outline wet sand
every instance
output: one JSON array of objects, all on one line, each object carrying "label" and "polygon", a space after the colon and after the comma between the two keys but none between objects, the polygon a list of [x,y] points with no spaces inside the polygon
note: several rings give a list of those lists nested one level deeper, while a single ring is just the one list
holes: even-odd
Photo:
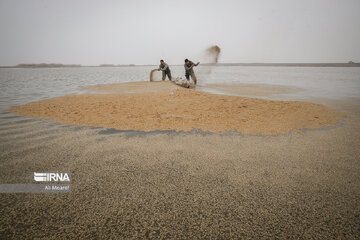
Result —
[{"label": "wet sand", "polygon": [[72,192],[68,194],[0,194],[0,236],[4,239],[23,239],[27,238],[50,239],[73,238],[150,238],[191,239],[198,238],[237,239],[357,239],[360,234],[360,163],[360,99],[348,99],[338,100],[314,99],[314,102],[325,104],[330,108],[343,112],[350,117],[340,125],[297,133],[291,133],[272,136],[265,135],[253,136],[230,133],[207,133],[200,131],[183,132],[167,131],[144,132],[140,131],[118,131],[113,129],[67,126],[44,120],[30,119],[9,115],[7,121],[0,122],[0,183],[33,183],[33,172],[59,171],[72,173]]},{"label": "wet sand", "polygon": [[273,135],[291,132],[299,132],[305,129],[314,129],[338,124],[346,115],[318,104],[295,101],[272,101],[260,99],[212,94],[178,87],[170,82],[139,82],[135,83],[115,84],[90,87],[86,90],[109,92],[119,94],[91,94],[71,95],[45,100],[11,108],[10,111],[26,117],[50,119],[63,124],[112,128],[123,130],[151,131],[162,130],[190,131],[194,129],[201,129],[202,131],[219,132],[235,131],[244,134],[264,134]]},{"label": "wet sand", "polygon": [[256,84],[242,84],[239,83],[235,84],[207,84],[204,86],[199,88],[211,89],[209,90],[215,90],[229,94],[233,94],[245,96],[266,96],[278,94],[286,94],[298,92],[303,91],[303,89],[295,87],[286,86],[278,85]]}]

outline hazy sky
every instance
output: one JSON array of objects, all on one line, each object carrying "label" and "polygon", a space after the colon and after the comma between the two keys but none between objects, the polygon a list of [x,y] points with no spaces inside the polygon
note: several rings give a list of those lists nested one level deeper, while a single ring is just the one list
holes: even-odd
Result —
[{"label": "hazy sky", "polygon": [[195,0],[168,1],[132,0],[114,1],[68,0],[0,0],[0,65],[12,65],[20,63],[56,63],[94,65],[105,63],[122,64],[132,63],[137,64],[157,64],[162,57],[170,64],[181,64],[184,58],[189,58],[195,61],[200,60],[204,49],[215,43],[222,48],[221,62],[342,62],[353,61],[360,62],[360,0],[236,0],[201,1]]}]

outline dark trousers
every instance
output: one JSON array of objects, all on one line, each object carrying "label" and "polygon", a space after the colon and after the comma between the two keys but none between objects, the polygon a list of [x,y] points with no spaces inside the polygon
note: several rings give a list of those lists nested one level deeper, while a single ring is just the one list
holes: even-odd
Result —
[{"label": "dark trousers", "polygon": [[171,71],[162,71],[162,80],[164,81],[166,78],[167,75],[170,81],[171,79]]},{"label": "dark trousers", "polygon": [[185,73],[185,76],[187,80],[190,80],[190,75],[191,77],[191,78],[194,82],[196,84],[197,83],[197,79],[194,73],[193,72],[191,73]]}]

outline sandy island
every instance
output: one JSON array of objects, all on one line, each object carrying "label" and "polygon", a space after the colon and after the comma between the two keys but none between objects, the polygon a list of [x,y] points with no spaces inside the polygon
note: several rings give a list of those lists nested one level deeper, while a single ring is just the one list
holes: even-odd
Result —
[{"label": "sandy island", "polygon": [[48,119],[67,125],[93,126],[118,129],[147,131],[162,130],[190,131],[194,128],[212,132],[219,132],[236,131],[243,134],[260,134],[273,135],[290,132],[300,132],[304,129],[314,129],[326,126],[332,126],[338,123],[345,115],[319,104],[295,101],[272,101],[260,99],[212,94],[178,87],[170,82],[138,82],[91,86],[82,90],[106,93],[108,94],[90,94],[70,95],[34,102],[12,108],[8,111],[27,117]]}]

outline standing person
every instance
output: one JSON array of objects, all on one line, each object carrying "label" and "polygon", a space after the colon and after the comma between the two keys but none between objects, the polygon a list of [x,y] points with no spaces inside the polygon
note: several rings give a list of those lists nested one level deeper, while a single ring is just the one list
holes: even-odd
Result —
[{"label": "standing person", "polygon": [[191,61],[187,59],[185,59],[185,65],[184,63],[185,71],[185,76],[187,80],[190,80],[190,75],[191,77],[191,78],[194,82],[195,86],[197,84],[197,80],[193,69],[194,66],[197,66],[201,63],[199,62],[198,62],[195,64]]},{"label": "standing person", "polygon": [[169,67],[167,63],[164,62],[164,60],[160,60],[160,64],[158,70],[158,71],[162,71],[162,80],[164,81],[166,77],[167,74],[168,77],[170,81],[171,79],[171,72]]}]

